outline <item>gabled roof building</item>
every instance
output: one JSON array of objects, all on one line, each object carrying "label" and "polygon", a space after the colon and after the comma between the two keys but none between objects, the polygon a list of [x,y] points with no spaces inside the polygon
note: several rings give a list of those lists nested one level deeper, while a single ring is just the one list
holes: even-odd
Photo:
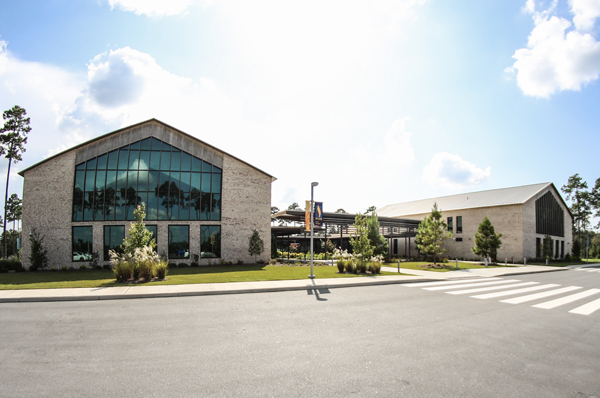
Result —
[{"label": "gabled roof building", "polygon": [[[540,258],[543,239],[547,235],[551,236],[555,258],[563,258],[571,251],[572,239],[572,214],[553,183],[542,183],[530,185],[461,194],[388,205],[377,210],[378,215],[386,217],[410,218],[422,220],[430,214],[435,202],[448,225],[448,229],[452,234],[452,238],[447,240],[444,246],[448,251],[445,255],[451,258],[470,259],[476,258],[471,249],[474,245],[474,236],[483,218],[487,216],[494,226],[497,233],[502,233],[502,246],[498,252],[498,261],[524,262],[524,258]],[[397,255],[404,254],[406,248],[399,246]]]},{"label": "gabled roof building", "polygon": [[142,202],[146,204],[146,225],[153,233],[157,243],[157,250],[171,261],[189,263],[197,259],[200,264],[224,262],[253,261],[248,252],[248,238],[254,229],[258,230],[265,245],[265,250],[259,258],[266,262],[270,255],[270,217],[271,183],[275,178],[253,166],[192,136],[155,119],[120,129],[78,145],[27,168],[19,173],[24,178],[23,199],[23,252],[24,266],[28,269],[30,250],[29,234],[35,229],[44,239],[44,245],[48,250],[50,267],[76,266],[90,261],[93,253],[97,253],[101,264],[109,263],[108,251],[121,245],[128,231],[135,207]]}]

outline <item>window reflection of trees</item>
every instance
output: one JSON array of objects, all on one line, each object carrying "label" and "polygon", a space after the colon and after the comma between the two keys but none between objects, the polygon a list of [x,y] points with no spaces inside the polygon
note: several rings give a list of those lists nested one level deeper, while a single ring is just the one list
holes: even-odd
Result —
[{"label": "window reflection of trees", "polygon": [[73,193],[73,221],[110,220],[133,220],[133,208],[143,201],[147,204],[147,220],[220,220],[221,194],[221,170],[189,154],[153,138],[148,138],[102,155],[76,166],[76,175]]}]

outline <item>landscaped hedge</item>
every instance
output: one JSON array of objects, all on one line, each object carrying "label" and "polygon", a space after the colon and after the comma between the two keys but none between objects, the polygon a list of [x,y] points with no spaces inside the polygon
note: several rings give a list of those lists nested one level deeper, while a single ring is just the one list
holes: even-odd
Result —
[{"label": "landscaped hedge", "polygon": [[22,262],[14,259],[0,259],[0,272],[6,273],[7,272],[12,270],[13,271],[24,271],[23,267],[22,266]]}]

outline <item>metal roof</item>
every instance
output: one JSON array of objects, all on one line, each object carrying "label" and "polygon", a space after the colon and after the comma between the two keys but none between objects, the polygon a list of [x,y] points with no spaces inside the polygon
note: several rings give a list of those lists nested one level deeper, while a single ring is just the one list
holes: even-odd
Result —
[{"label": "metal roof", "polygon": [[[388,205],[377,209],[377,214],[386,217],[400,217],[410,215],[430,213],[435,202],[438,206],[441,211],[446,211],[498,206],[519,204],[523,204],[536,195],[547,188],[551,186],[562,200],[562,198],[552,183],[541,183],[516,187],[498,189],[460,194]],[[563,203],[568,210],[568,208],[563,199]]]}]

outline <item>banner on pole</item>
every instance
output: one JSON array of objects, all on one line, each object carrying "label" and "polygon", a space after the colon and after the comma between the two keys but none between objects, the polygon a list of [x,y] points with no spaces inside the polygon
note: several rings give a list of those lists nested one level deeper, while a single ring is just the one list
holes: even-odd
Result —
[{"label": "banner on pole", "polygon": [[306,202],[305,213],[305,231],[309,232],[310,230],[310,210],[311,206],[310,205],[310,201],[307,200]]},{"label": "banner on pole", "polygon": [[315,202],[314,217],[315,226],[320,226],[322,225],[323,215],[323,202]]}]

